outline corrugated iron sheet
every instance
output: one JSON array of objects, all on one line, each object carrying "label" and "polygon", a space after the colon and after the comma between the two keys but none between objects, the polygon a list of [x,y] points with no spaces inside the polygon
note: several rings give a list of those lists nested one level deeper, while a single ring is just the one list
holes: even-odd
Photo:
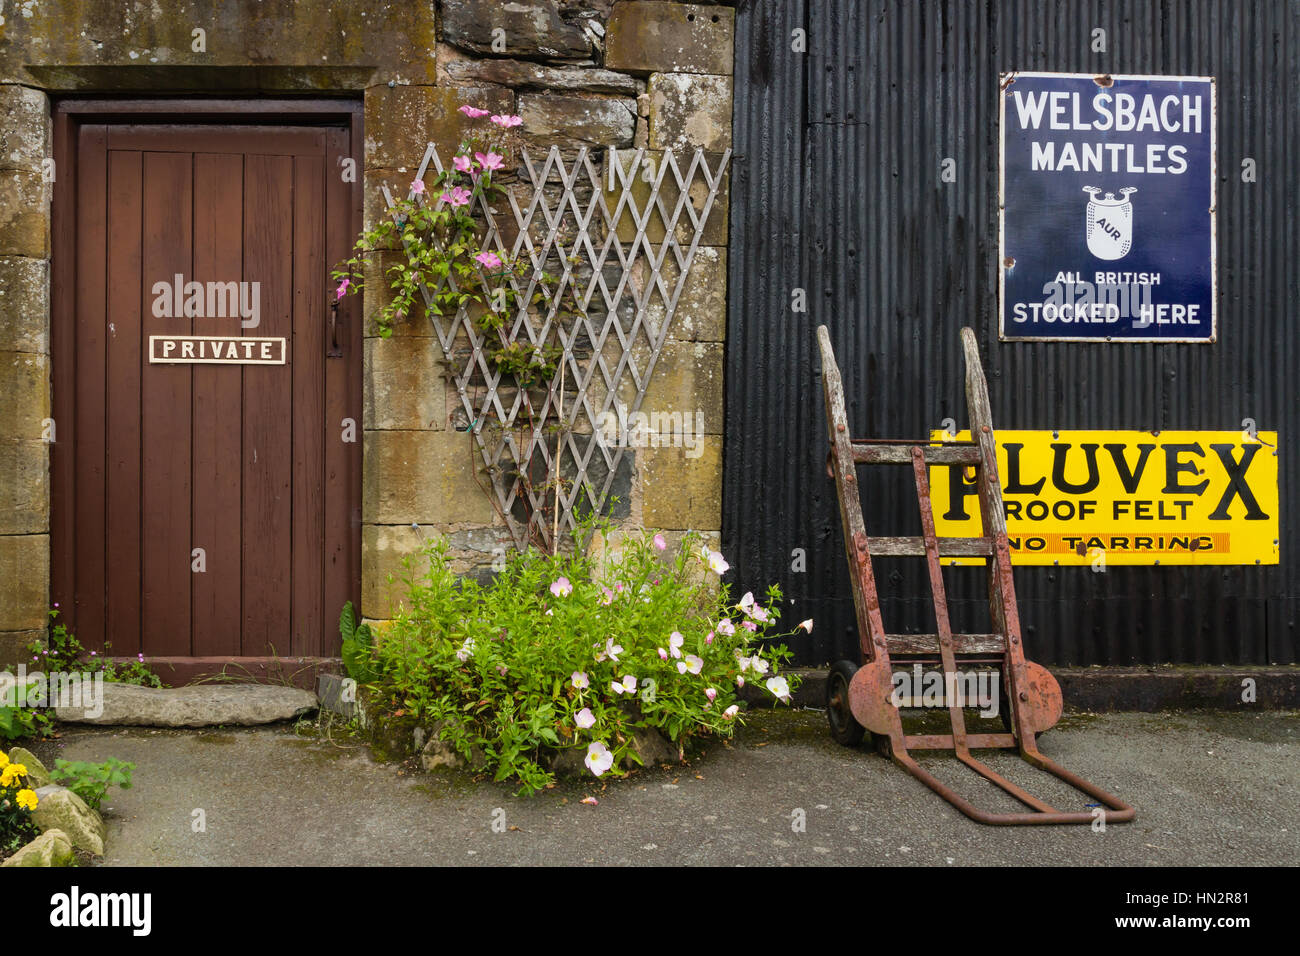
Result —
[{"label": "corrugated iron sheet", "polygon": [[[853,656],[856,638],[833,484],[824,474],[825,428],[814,329],[829,325],[843,373],[857,436],[922,437],[947,417],[966,422],[959,327],[976,328],[988,371],[996,424],[1002,428],[1238,429],[1246,416],[1281,436],[1281,565],[1273,567],[1021,568],[1015,574],[1029,657],[1048,664],[1296,663],[1300,546],[1295,509],[1300,361],[1300,189],[1300,4],[1292,2],[970,2],[966,0],[749,0],[738,9],[727,355],[724,548],[741,591],[779,582],[788,598],[785,620],[817,619],[813,636],[794,640],[803,664]],[[998,73],[1005,70],[1201,75],[1218,77],[1218,265],[1220,337],[1216,345],[1001,344],[997,334]],[[877,561],[887,630],[933,630],[923,563]],[[863,483],[867,524],[873,534],[919,534],[915,493],[907,473],[872,469]],[[983,617],[983,572],[952,568],[948,573],[954,627],[979,632]],[[1241,162],[1249,156],[1257,163],[1257,182],[1241,182]],[[1092,30],[1105,29],[1107,54],[1091,52]],[[940,182],[941,162],[955,159],[957,182]],[[792,311],[798,289],[807,299],[807,312]]]}]

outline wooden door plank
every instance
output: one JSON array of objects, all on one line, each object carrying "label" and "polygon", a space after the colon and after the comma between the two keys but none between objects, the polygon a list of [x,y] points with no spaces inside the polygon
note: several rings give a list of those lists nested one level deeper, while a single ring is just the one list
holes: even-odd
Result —
[{"label": "wooden door plank", "polygon": [[[243,632],[242,655],[288,654],[291,631],[292,556],[291,543],[292,396],[290,379],[285,366],[248,366],[244,368],[242,562]],[[291,156],[246,156],[243,227],[245,281],[259,282],[260,324],[250,335],[291,337],[292,283],[292,160]]]},{"label": "wooden door plank", "polygon": [[[146,655],[191,655],[191,434],[192,366],[142,363],[142,643]],[[192,158],[189,154],[148,152],[143,154],[143,218],[142,321],[146,343],[150,334],[191,334],[193,322],[185,316],[154,316],[155,283],[172,284],[179,273],[185,282],[192,274]]]},{"label": "wooden door plank", "polygon": [[102,649],[105,636],[106,591],[105,464],[105,355],[108,318],[106,301],[107,159],[104,125],[87,126],[81,128],[79,152],[76,312],[76,419],[69,437],[75,442],[75,564],[74,617],[77,636],[91,649]]},{"label": "wooden door plank", "polygon": [[[326,360],[324,561],[325,565],[325,620],[335,621],[345,602],[351,599],[361,611],[359,589],[360,567],[360,473],[362,444],[360,402],[361,334],[357,297],[347,296],[339,303],[338,316],[343,356]],[[327,263],[331,267],[347,258],[359,219],[355,185],[343,181],[339,160],[351,156],[353,141],[348,131],[331,130],[325,182]],[[340,652],[340,637],[336,628],[327,627],[323,634],[321,655],[337,656]],[[346,419],[352,422],[350,437],[345,428]],[[326,307],[335,295],[331,290],[327,298]]]},{"label": "wooden door plank", "polygon": [[292,376],[293,468],[293,614],[292,654],[313,656],[320,654],[324,616],[324,372],[326,347],[325,292],[324,163],[320,157],[294,157],[293,192],[293,317],[289,372]]},{"label": "wooden door plank", "polygon": [[[194,654],[204,656],[239,656],[242,624],[241,584],[242,526],[240,519],[242,481],[242,365],[198,365],[194,366],[192,499],[194,546],[206,549],[206,572],[192,575],[193,631]],[[244,156],[239,153],[199,153],[194,156],[194,281],[236,284],[234,300],[213,298],[211,310],[193,320],[195,335],[240,335],[240,283],[243,277],[243,202]]]},{"label": "wooden door plank", "polygon": [[108,170],[108,264],[107,287],[109,326],[107,350],[107,393],[105,397],[108,444],[106,495],[107,596],[108,606],[107,637],[115,656],[141,652],[141,404],[142,312],[152,304],[147,288],[142,297],[142,257],[143,164],[141,153],[134,151],[110,151]]}]

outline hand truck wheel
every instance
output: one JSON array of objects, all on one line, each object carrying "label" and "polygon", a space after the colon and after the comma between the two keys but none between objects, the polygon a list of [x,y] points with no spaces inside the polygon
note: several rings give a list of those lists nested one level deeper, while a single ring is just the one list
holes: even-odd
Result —
[{"label": "hand truck wheel", "polygon": [[861,743],[867,731],[854,717],[849,706],[849,685],[860,666],[848,660],[841,660],[834,663],[828,672],[826,692],[827,716],[832,739],[843,746],[856,747]]}]

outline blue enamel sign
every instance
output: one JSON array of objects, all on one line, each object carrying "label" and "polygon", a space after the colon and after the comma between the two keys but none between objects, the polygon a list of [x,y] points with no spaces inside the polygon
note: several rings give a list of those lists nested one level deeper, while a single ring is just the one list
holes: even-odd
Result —
[{"label": "blue enamel sign", "polygon": [[1029,73],[1011,73],[1001,76],[1000,293],[1002,340],[1073,340],[1115,342],[1213,342],[1216,336],[1215,272],[1215,86],[1213,78]]}]

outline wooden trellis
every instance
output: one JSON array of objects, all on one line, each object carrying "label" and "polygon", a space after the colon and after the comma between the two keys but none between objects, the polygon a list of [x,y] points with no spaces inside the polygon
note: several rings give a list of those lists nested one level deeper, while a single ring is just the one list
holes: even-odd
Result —
[{"label": "wooden trellis", "polygon": [[[697,149],[683,171],[672,152],[606,152],[607,174],[602,175],[584,147],[570,165],[554,146],[539,166],[522,150],[522,179],[516,187],[504,187],[512,222],[479,193],[473,213],[486,224],[483,248],[510,260],[527,257],[523,275],[490,273],[478,266],[485,290],[505,282],[513,289],[511,316],[499,331],[478,329],[466,305],[444,316],[427,309],[500,508],[519,548],[537,539],[551,546],[555,530],[571,531],[581,510],[603,511],[628,445],[623,441],[609,442],[602,428],[625,394],[624,420],[640,410],[732,153],[727,149],[712,170],[704,152]],[[540,348],[554,334],[563,353],[538,409],[525,388],[509,388],[485,352],[491,336]],[[567,465],[563,484],[538,489],[518,475],[533,474],[540,463],[551,477]],[[445,169],[434,144],[430,142],[414,179],[422,181],[431,164],[439,174]],[[435,288],[420,287],[427,308],[443,289],[459,291],[453,274]],[[440,196],[409,193],[411,202],[443,204]],[[567,300],[576,316],[568,327],[557,318]],[[388,186],[383,193],[392,216],[400,215]],[[522,491],[528,497],[522,518],[516,511]],[[553,288],[540,280],[544,272],[556,279]],[[664,265],[675,267],[675,275],[666,276]],[[558,505],[558,516],[545,514]]]}]

